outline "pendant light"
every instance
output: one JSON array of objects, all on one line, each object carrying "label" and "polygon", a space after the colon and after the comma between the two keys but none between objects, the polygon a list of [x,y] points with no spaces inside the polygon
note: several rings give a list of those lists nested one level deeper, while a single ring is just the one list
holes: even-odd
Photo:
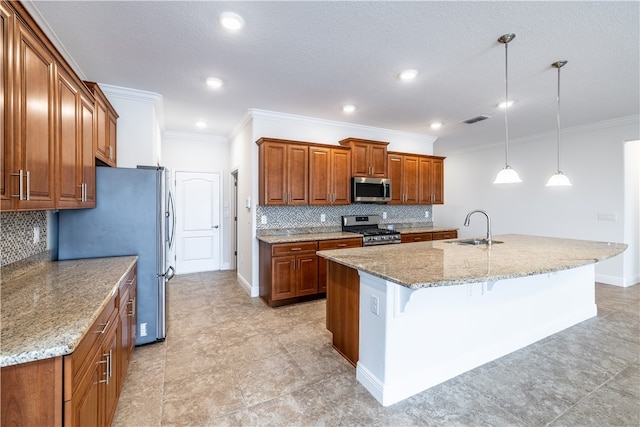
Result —
[{"label": "pendant light", "polygon": [[508,155],[508,88],[508,58],[507,53],[508,43],[512,41],[515,37],[515,34],[512,33],[506,34],[498,38],[498,42],[503,43],[505,47],[505,166],[497,175],[494,184],[513,183],[522,182],[516,171],[509,166]]},{"label": "pendant light", "polygon": [[557,172],[549,178],[546,186],[570,186],[572,185],[570,181],[567,176],[562,173],[560,169],[560,68],[567,64],[566,60],[558,61],[552,64],[553,67],[557,68],[558,72],[558,81],[557,85],[558,89],[557,96]]}]

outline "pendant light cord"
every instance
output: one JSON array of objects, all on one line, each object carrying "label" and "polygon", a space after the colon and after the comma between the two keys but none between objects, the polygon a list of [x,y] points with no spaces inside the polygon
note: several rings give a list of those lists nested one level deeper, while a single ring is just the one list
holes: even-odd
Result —
[{"label": "pendant light cord", "polygon": [[558,72],[557,95],[557,171],[560,172],[560,67],[557,67]]},{"label": "pendant light cord", "polygon": [[505,42],[505,92],[505,114],[504,112],[505,120],[505,166],[509,166],[508,155],[508,143],[509,139],[508,120],[508,115],[507,111],[508,107],[508,42]]}]

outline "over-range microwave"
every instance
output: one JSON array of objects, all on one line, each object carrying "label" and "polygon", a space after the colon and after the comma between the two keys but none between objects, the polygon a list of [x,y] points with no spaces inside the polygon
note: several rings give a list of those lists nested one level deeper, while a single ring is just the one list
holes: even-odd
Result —
[{"label": "over-range microwave", "polygon": [[390,179],[386,178],[358,177],[352,177],[352,202],[357,203],[388,203],[391,199],[391,184]]}]

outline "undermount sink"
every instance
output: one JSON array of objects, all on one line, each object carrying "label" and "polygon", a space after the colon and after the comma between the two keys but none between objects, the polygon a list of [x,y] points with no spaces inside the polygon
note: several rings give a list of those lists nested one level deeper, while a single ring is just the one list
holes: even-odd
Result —
[{"label": "undermount sink", "polygon": [[[464,239],[448,241],[445,243],[448,243],[460,245],[469,245],[473,246],[482,245],[487,245],[487,239],[480,239],[474,238],[476,239]],[[492,240],[492,244],[495,244],[504,243],[501,241]]]}]

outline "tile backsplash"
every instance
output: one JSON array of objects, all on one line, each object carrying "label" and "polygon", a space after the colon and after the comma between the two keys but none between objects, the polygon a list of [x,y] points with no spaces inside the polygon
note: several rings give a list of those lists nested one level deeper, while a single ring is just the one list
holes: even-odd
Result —
[{"label": "tile backsplash", "polygon": [[[0,267],[9,264],[47,251],[47,211],[27,211],[25,212],[4,212],[0,213],[0,248],[1,260]],[[34,228],[39,227],[39,242],[34,244]]]},{"label": "tile backsplash", "polygon": [[[256,226],[258,234],[268,233],[281,229],[301,229],[317,231],[341,231],[341,215],[365,215],[376,214],[380,216],[382,224],[393,225],[398,228],[419,225],[432,225],[432,205],[396,205],[374,204],[352,204],[344,206],[256,206]],[[385,211],[387,218],[383,218]],[[321,221],[323,214],[325,221]],[[267,223],[262,223],[264,218]]]}]

